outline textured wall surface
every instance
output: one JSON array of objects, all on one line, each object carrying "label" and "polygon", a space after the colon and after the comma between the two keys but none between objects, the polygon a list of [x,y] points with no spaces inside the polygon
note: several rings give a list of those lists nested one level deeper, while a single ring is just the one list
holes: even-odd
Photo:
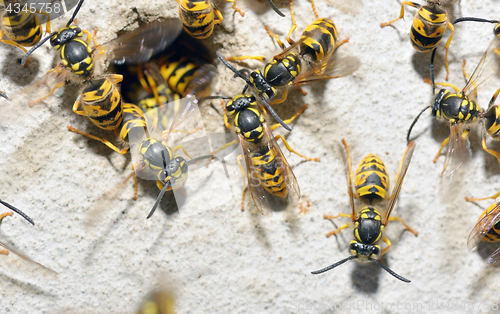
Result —
[{"label": "textured wall surface", "polygon": [[[259,214],[248,197],[245,211],[240,211],[241,180],[235,167],[230,192],[221,193],[219,181],[212,181],[210,190],[213,198],[230,197],[229,202],[184,218],[172,209],[174,198],[170,194],[152,218],[145,220],[159,191],[153,182],[139,181],[139,198],[133,202],[131,182],[117,198],[103,205],[102,195],[124,180],[130,172],[131,158],[116,154],[102,144],[67,131],[67,124],[114,139],[111,133],[100,132],[84,117],[75,115],[70,109],[79,92],[79,85],[70,85],[42,105],[29,108],[27,103],[0,101],[0,197],[22,209],[36,221],[35,228],[17,216],[5,219],[0,227],[0,240],[57,272],[56,276],[12,254],[0,257],[0,312],[9,313],[132,313],[163,275],[173,282],[177,293],[178,313],[420,313],[425,312],[462,313],[473,308],[477,314],[498,311],[500,276],[496,267],[488,267],[483,260],[497,245],[482,245],[472,252],[467,251],[466,238],[483,209],[465,201],[464,196],[486,197],[498,191],[499,162],[482,151],[478,129],[471,135],[472,156],[466,171],[463,190],[457,199],[445,204],[439,201],[439,185],[444,155],[434,164],[432,160],[449,131],[446,123],[435,122],[426,112],[415,129],[417,146],[394,213],[420,232],[417,238],[397,222],[390,223],[386,234],[394,244],[382,262],[411,281],[410,285],[397,280],[375,265],[365,265],[352,261],[322,275],[309,273],[347,257],[352,234],[350,228],[336,238],[324,235],[335,227],[322,215],[350,211],[339,141],[344,138],[351,147],[354,167],[368,153],[378,154],[385,162],[393,179],[406,145],[406,131],[416,115],[432,101],[432,88],[422,80],[428,76],[430,55],[418,53],[410,46],[409,31],[415,8],[408,8],[404,19],[382,30],[379,25],[398,16],[401,0],[362,1],[360,6],[345,5],[345,1],[316,1],[320,16],[333,19],[341,37],[350,39],[337,53],[357,56],[364,63],[353,75],[304,87],[308,94],[304,97],[294,89],[288,101],[275,107],[280,116],[289,118],[306,102],[310,106],[297,120],[287,138],[290,145],[305,155],[321,158],[321,162],[307,162],[284,151],[301,187],[301,205],[309,211],[301,214],[298,208],[281,206],[270,219]],[[264,24],[283,38],[292,24],[287,2],[276,1],[287,17],[281,18],[264,2],[237,0],[237,5],[247,14],[243,17],[233,11],[229,3],[215,0],[225,18],[205,44],[226,56],[256,54],[270,58],[281,50],[264,31]],[[87,0],[77,19],[83,29],[98,28],[97,40],[102,43],[115,37],[118,31],[137,28],[137,20],[177,16],[177,5],[173,0],[115,1]],[[46,45],[35,53],[28,68],[22,68],[16,61],[23,56],[21,50],[4,44],[0,45],[0,89],[13,96],[56,64],[57,54]],[[462,59],[467,59],[466,69],[470,74],[493,37],[491,24],[465,23],[457,25],[450,51],[450,82],[462,87],[465,83],[461,70]],[[499,0],[459,2],[451,6],[454,15],[499,18]],[[213,94],[233,95],[241,91],[244,84],[221,65]],[[297,25],[294,39],[315,19],[308,1],[294,1]],[[225,130],[219,104],[202,107],[206,127],[216,132]],[[485,108],[495,86],[491,84],[480,90],[478,103]],[[444,81],[444,50],[437,50],[437,81]],[[240,66],[262,69],[262,63],[252,61]],[[65,22],[60,18],[52,23],[54,31]],[[337,222],[337,228],[349,220],[341,217]],[[485,209],[491,200],[478,203]]]}]

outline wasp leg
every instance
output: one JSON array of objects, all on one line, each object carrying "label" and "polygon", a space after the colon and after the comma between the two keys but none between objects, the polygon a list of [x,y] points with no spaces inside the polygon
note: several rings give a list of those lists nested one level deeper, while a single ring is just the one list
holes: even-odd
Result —
[{"label": "wasp leg", "polygon": [[[342,230],[350,227],[352,225],[349,223],[343,225],[337,229],[329,232],[326,235],[326,237],[331,237],[329,236],[334,235],[340,233],[341,231]],[[330,220],[330,221],[339,217],[342,217],[351,218],[351,215],[346,214],[342,213],[339,213],[337,216],[333,216],[325,214],[324,215],[324,219],[326,219]]]},{"label": "wasp leg", "polygon": [[493,199],[494,200],[500,196],[500,192],[498,192],[492,196],[483,198],[479,198],[465,197],[466,201],[471,202],[480,201],[489,199]]},{"label": "wasp leg", "polygon": [[214,20],[214,24],[220,24],[223,20],[223,16],[219,9],[215,6],[216,5],[212,3],[214,7],[214,11],[215,15]]},{"label": "wasp leg", "polygon": [[404,16],[404,5],[406,5],[414,7],[418,9],[420,9],[421,5],[413,2],[407,1],[403,1],[402,5],[401,6],[400,16],[396,19],[389,22],[379,24],[382,28],[391,24],[403,18]]},{"label": "wasp leg", "polygon": [[442,143],[440,148],[438,152],[433,160],[434,163],[438,162],[437,161],[437,160],[441,154],[444,147],[448,144],[449,140],[449,135]]},{"label": "wasp leg", "polygon": [[451,34],[448,39],[444,49],[446,50],[445,55],[445,62],[446,74],[446,78],[444,79],[448,80],[449,72],[448,56],[449,48],[452,39],[454,34],[455,29],[452,23],[448,20],[446,21],[447,25],[450,29],[452,33]]},{"label": "wasp leg", "polygon": [[[461,89],[456,86],[456,85],[449,83],[440,83],[436,82],[435,85],[439,85],[443,87],[452,87],[455,91],[457,94],[461,93]],[[429,83],[428,81],[425,82]]]},{"label": "wasp leg", "polygon": [[120,154],[126,154],[129,150],[129,148],[120,149],[107,140],[102,138],[97,137],[88,133],[86,133],[76,129],[70,125],[69,127],[68,125],[68,130],[74,133],[76,133],[90,138],[101,142],[113,150]]},{"label": "wasp leg", "polygon": [[499,163],[500,163],[500,153],[494,150],[490,149],[487,148],[486,137],[483,132],[482,141],[482,146],[483,150],[484,150],[488,153],[496,158]]},{"label": "wasp leg", "polygon": [[265,57],[261,56],[251,56],[245,55],[247,56],[234,57],[230,57],[224,58],[228,61],[233,61],[231,62],[237,61],[241,61],[249,59],[257,60],[263,62],[265,61]]},{"label": "wasp leg", "polygon": [[297,152],[291,148],[291,147],[285,139],[281,134],[280,134],[275,137],[276,140],[281,139],[284,144],[290,153],[293,153],[309,161],[314,161],[319,162],[320,160],[321,159],[317,157],[313,158],[305,156]]},{"label": "wasp leg", "polygon": [[282,41],[280,40],[279,36],[275,34],[269,29],[267,25],[264,25],[264,27],[271,38],[275,40],[282,50],[285,50],[286,48]]},{"label": "wasp leg", "polygon": [[277,98],[270,102],[268,103],[271,105],[279,104],[285,101],[287,97],[288,93],[288,91],[286,88],[282,90],[281,97],[279,98]]},{"label": "wasp leg", "polygon": [[390,240],[386,237],[384,235],[383,240],[383,242],[386,243],[387,247],[382,250],[380,255],[378,259],[380,261],[383,255],[390,249],[391,245],[391,244]]},{"label": "wasp leg", "polygon": [[243,17],[245,13],[236,7],[236,5],[235,0],[224,0],[227,2],[233,3],[232,8],[234,10],[237,12]]},{"label": "wasp leg", "polygon": [[191,159],[193,159],[188,153],[186,149],[181,145],[177,145],[172,148],[172,150],[174,153],[180,149],[182,149],[182,150],[187,157]]},{"label": "wasp leg", "polygon": [[311,0],[311,3],[312,9],[314,13],[316,19],[319,19],[319,16],[316,9],[314,2],[314,0]]},{"label": "wasp leg", "polygon": [[66,85],[66,81],[62,81],[62,82],[57,83],[49,92],[48,94],[40,98],[30,102],[28,106],[32,107],[36,104],[43,101],[44,100],[49,97],[52,96],[56,89],[57,89]]},{"label": "wasp leg", "polygon": [[[11,212],[8,212],[0,214],[0,223],[4,220],[2,219],[8,216],[12,216],[14,214]],[[9,251],[4,249],[0,249],[0,254],[7,255],[8,255]]]},{"label": "wasp leg", "polygon": [[243,156],[241,155],[240,154],[237,158],[237,159],[241,173],[242,173],[243,183],[243,187],[241,205],[241,211],[244,211],[245,200],[246,186],[246,174],[243,166],[241,161],[242,161]]},{"label": "wasp leg", "polygon": [[[135,200],[137,199],[138,191],[138,185],[137,178],[135,174],[135,167],[133,163],[132,165],[132,173],[131,175],[133,179],[134,183],[134,197],[133,195],[132,199]],[[128,181],[128,178],[127,179]]]},{"label": "wasp leg", "polygon": [[294,13],[293,4],[293,0],[289,0],[290,6],[290,10],[292,22],[292,26],[286,38],[288,43],[291,45],[295,43],[291,38],[291,36],[297,27],[295,20]]},{"label": "wasp leg", "polygon": [[402,218],[391,216],[390,218],[389,216],[389,221],[393,221],[395,220],[399,221],[405,226],[407,230],[411,232],[416,236],[418,236],[418,232],[406,224]]}]

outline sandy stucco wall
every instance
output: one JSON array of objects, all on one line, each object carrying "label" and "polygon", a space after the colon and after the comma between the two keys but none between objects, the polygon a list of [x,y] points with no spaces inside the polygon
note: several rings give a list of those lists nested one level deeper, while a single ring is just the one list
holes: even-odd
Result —
[{"label": "sandy stucco wall", "polygon": [[[316,2],[320,16],[331,18],[336,23],[341,39],[348,37],[350,42],[339,49],[339,53],[359,57],[364,65],[351,76],[305,87],[309,94],[304,98],[294,90],[289,101],[275,108],[283,116],[288,118],[306,102],[310,107],[297,121],[287,139],[297,151],[312,157],[321,157],[321,163],[304,162],[299,157],[285,153],[300,185],[303,198],[300,204],[310,210],[305,214],[292,207],[276,211],[271,218],[260,216],[248,198],[246,211],[240,212],[240,178],[236,177],[226,194],[217,182],[212,184],[214,198],[230,195],[231,200],[210,210],[186,217],[171,212],[173,197],[168,195],[160,210],[149,220],[145,220],[158,192],[155,183],[140,181],[138,201],[130,200],[133,191],[131,184],[114,200],[103,207],[99,197],[130,174],[130,157],[118,155],[101,144],[68,132],[67,125],[71,123],[81,129],[95,131],[88,120],[70,111],[79,89],[70,87],[43,105],[29,108],[26,103],[11,103],[1,100],[0,141],[0,197],[22,209],[37,222],[34,228],[18,217],[7,218],[0,227],[1,240],[59,273],[57,277],[23,261],[13,254],[2,256],[0,311],[9,313],[132,313],[164,274],[174,283],[178,294],[178,313],[385,313],[420,312],[463,313],[465,305],[481,313],[493,313],[498,300],[499,278],[498,269],[486,266],[483,260],[497,245],[481,246],[480,251],[468,252],[466,238],[482,209],[464,201],[464,196],[487,196],[497,192],[500,167],[496,160],[481,150],[479,132],[471,137],[473,155],[468,165],[462,193],[454,202],[443,204],[439,201],[439,178],[444,158],[431,162],[448,130],[446,124],[436,123],[425,113],[415,130],[417,147],[394,213],[420,232],[416,238],[397,222],[390,223],[387,233],[394,245],[382,261],[396,272],[412,280],[411,284],[402,283],[375,266],[350,262],[325,274],[314,276],[309,273],[346,257],[351,231],[343,232],[337,239],[324,237],[335,226],[322,218],[324,213],[335,214],[350,211],[339,142],[343,138],[350,144],[355,166],[367,153],[375,153],[383,159],[390,171],[392,180],[406,145],[406,132],[416,114],[432,100],[431,87],[422,80],[428,76],[429,54],[418,54],[410,45],[408,36],[415,9],[409,7],[404,20],[382,30],[378,24],[395,18],[400,10],[401,1],[364,1],[363,7],[346,9],[342,1]],[[236,1],[247,15],[234,14],[228,3],[217,1],[225,19],[206,43],[212,49],[219,49],[223,55],[261,54],[269,58],[280,50],[264,31],[264,24],[283,37],[291,26],[289,10],[285,1],[276,2],[288,17],[280,18],[263,2]],[[175,17],[176,2],[159,0],[126,2],[87,0],[78,18],[79,25],[86,29],[99,28],[98,41],[104,42],[115,37],[119,30],[136,28],[136,18]],[[450,52],[450,82],[462,87],[461,61],[467,59],[466,69],[471,73],[492,38],[492,25],[470,24],[457,25]],[[0,56],[0,87],[11,95],[50,69],[56,54],[47,47],[39,49],[28,68],[21,68],[16,60],[23,56],[19,49],[2,44]],[[453,6],[454,15],[499,18],[498,0],[463,1]],[[244,84],[219,64],[219,77],[213,93],[231,95],[239,92]],[[298,29],[294,38],[314,19],[309,1],[294,1]],[[202,107],[206,127],[214,131],[224,131],[220,107]],[[444,81],[444,52],[440,48],[437,59],[437,81]],[[493,92],[487,89],[480,92],[480,106],[485,107]],[[263,66],[257,61],[246,64],[255,69]],[[53,22],[53,29],[62,26],[63,20]],[[485,209],[492,202],[486,201],[479,204]]]}]

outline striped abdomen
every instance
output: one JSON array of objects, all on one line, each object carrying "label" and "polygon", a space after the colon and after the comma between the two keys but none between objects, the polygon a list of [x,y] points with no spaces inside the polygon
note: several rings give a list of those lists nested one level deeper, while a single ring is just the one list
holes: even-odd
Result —
[{"label": "striped abdomen", "polygon": [[455,94],[443,89],[437,94],[433,108],[433,114],[438,118],[444,118],[452,123],[463,122],[473,122],[477,120],[482,111],[475,101],[461,94]]},{"label": "striped abdomen", "polygon": [[187,58],[177,53],[170,54],[172,55],[164,57],[160,60],[160,68],[161,74],[168,84],[171,90],[176,93],[182,94],[183,96],[187,86],[193,78],[194,72],[198,69],[198,65],[192,62]]},{"label": "striped abdomen", "polygon": [[141,109],[137,106],[133,104],[127,103],[123,103],[123,118],[120,131],[120,138],[128,143],[132,133],[133,139],[140,137],[146,133],[147,126],[145,121],[144,114]]},{"label": "striped abdomen", "polygon": [[370,154],[363,159],[356,170],[355,177],[355,186],[356,192],[360,198],[371,204],[375,201],[382,200],[386,197],[389,185],[389,179],[386,168],[382,160],[378,157],[372,154]]},{"label": "striped abdomen", "polygon": [[209,0],[181,0],[179,3],[179,16],[184,25],[184,29],[193,37],[199,39],[203,39],[209,37],[213,31],[214,25],[220,23],[220,21],[214,12],[214,8]]},{"label": "striped abdomen", "polygon": [[[482,240],[482,241],[489,242],[495,242],[500,241],[500,221],[499,221],[487,232]],[[479,217],[478,221],[480,220],[487,214],[495,208],[498,204],[499,203],[494,203],[484,211],[480,217]]]},{"label": "striped abdomen", "polygon": [[500,137],[500,106],[496,105],[491,107],[487,110],[483,116],[485,129],[488,134],[494,138],[496,138]]},{"label": "striped abdomen", "polygon": [[5,34],[8,38],[22,46],[29,47],[36,45],[40,40],[42,36],[42,28],[40,20],[37,14],[22,11],[18,13],[10,15],[5,14],[2,19],[2,23]]},{"label": "striped abdomen", "polygon": [[413,20],[410,35],[412,45],[417,51],[424,52],[434,49],[442,38],[447,26],[446,22],[447,20],[447,13],[436,6],[421,6]]},{"label": "striped abdomen", "polygon": [[265,190],[274,195],[283,198],[287,197],[287,190],[284,175],[276,160],[276,156],[273,151],[269,149],[267,145],[256,153],[252,153],[252,161],[253,165],[257,168],[258,178],[261,182],[261,184]]},{"label": "striped abdomen", "polygon": [[113,130],[118,128],[122,121],[123,115],[122,108],[123,110],[121,97],[119,91],[113,83],[107,79],[101,79],[99,80],[93,80],[83,91],[80,98],[80,103],[79,107],[83,107],[80,113],[83,111],[84,115],[88,116],[95,125],[106,130]]},{"label": "striped abdomen", "polygon": [[300,55],[307,55],[314,61],[321,60],[333,50],[336,48],[337,32],[335,24],[331,20],[324,18],[316,20],[305,29],[301,37],[302,42],[300,46]]}]

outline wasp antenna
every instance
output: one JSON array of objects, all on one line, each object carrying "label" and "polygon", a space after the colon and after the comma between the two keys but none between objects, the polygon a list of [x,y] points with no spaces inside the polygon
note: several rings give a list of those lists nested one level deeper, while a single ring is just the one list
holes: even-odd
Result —
[{"label": "wasp antenna", "polygon": [[74,20],[80,9],[83,4],[84,0],[80,0],[75,10],[74,11],[72,16],[68,22],[67,21],[66,27],[69,27]]},{"label": "wasp antenna", "polygon": [[[164,185],[157,198],[153,207],[147,217],[148,220],[154,213],[160,202],[163,197],[164,193],[166,192],[166,190],[170,185],[170,181],[166,181]],[[165,155],[164,151],[161,151],[163,164],[163,171],[166,171],[167,163],[166,165]]]},{"label": "wasp antenna", "polygon": [[404,282],[410,283],[411,281],[397,274],[386,266],[378,261],[379,260],[373,259],[369,259],[373,262],[381,267],[396,278]]},{"label": "wasp antenna", "polygon": [[264,103],[266,107],[266,108],[269,112],[281,126],[283,126],[287,131],[291,131],[291,128],[287,125],[285,123],[276,113],[264,97],[260,96],[261,99]]},{"label": "wasp antenna", "polygon": [[329,266],[320,270],[314,271],[310,273],[314,274],[318,274],[323,273],[332,269],[350,260],[358,258],[355,254],[344,259]]},{"label": "wasp antenna", "polygon": [[434,48],[431,55],[430,66],[430,73],[432,85],[433,91],[433,95],[435,95],[435,89],[434,72],[434,61],[437,48]]},{"label": "wasp antenna", "polygon": [[203,101],[213,99],[222,99],[229,100],[233,98],[227,96],[223,96],[213,95],[215,96],[210,96],[204,97],[199,100],[200,104]]},{"label": "wasp antenna", "polygon": [[223,58],[217,50],[216,54],[218,57],[224,64],[227,67],[232,71],[236,74],[235,75],[243,79],[248,85],[252,85],[252,84],[249,79],[242,74],[227,62],[224,57]]},{"label": "wasp antenna", "polygon": [[23,212],[15,207],[1,200],[0,199],[0,204],[4,205],[5,206],[13,211],[17,213],[33,225],[35,225],[35,224],[32,219]]},{"label": "wasp antenna", "polygon": [[32,53],[41,46],[49,39],[50,39],[55,32],[44,38],[37,44],[30,49],[21,60],[21,65],[23,65],[24,66],[26,64],[27,60]]},{"label": "wasp antenna", "polygon": [[4,92],[0,91],[0,96],[6,98],[4,99],[11,100],[9,98]]},{"label": "wasp antenna", "polygon": [[273,9],[279,16],[284,17],[286,16],[276,7],[272,1],[273,0],[267,0]]},{"label": "wasp antenna", "polygon": [[454,24],[465,21],[477,22],[492,23],[499,23],[500,21],[496,20],[490,20],[481,18],[469,17],[461,17],[463,18],[458,18],[453,21],[452,24]]},{"label": "wasp antenna", "polygon": [[429,108],[432,106],[427,106],[419,113],[412,123],[408,131],[407,136],[407,141],[409,144],[410,140],[410,135],[413,127],[416,123],[421,115]]}]

